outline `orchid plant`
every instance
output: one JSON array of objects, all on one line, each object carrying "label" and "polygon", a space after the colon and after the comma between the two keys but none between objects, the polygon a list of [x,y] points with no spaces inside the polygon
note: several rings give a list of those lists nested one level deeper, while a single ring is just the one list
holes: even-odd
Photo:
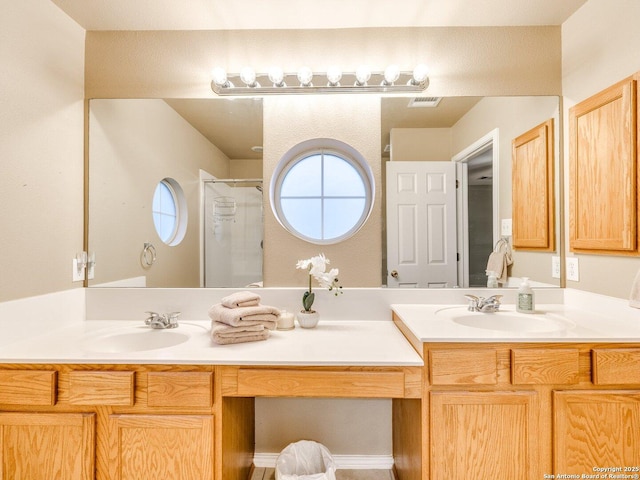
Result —
[{"label": "orchid plant", "polygon": [[334,292],[335,297],[343,293],[341,284],[339,285],[337,276],[339,271],[336,267],[327,272],[327,266],[330,262],[323,253],[305,260],[299,260],[296,265],[296,269],[308,270],[309,282],[308,290],[304,292],[302,299],[303,308],[305,312],[313,312],[312,307],[315,297],[315,295],[312,290],[312,281],[314,277],[320,286]]}]

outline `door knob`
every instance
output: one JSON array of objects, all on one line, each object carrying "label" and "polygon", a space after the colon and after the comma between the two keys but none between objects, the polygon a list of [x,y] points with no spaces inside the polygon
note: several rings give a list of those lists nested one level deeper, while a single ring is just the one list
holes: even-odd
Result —
[{"label": "door knob", "polygon": [[390,274],[394,279],[398,279],[398,277],[399,275],[397,270],[392,270]]}]

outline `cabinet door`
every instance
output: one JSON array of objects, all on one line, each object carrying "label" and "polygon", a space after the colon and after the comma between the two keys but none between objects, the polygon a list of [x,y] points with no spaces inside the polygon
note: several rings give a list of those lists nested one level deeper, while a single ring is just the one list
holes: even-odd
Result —
[{"label": "cabinet door", "polygon": [[531,392],[432,392],[430,417],[431,431],[431,475],[430,480],[456,480],[502,478],[516,480],[529,480],[543,477],[539,470],[541,464],[538,438],[540,431],[537,393]]},{"label": "cabinet door", "polygon": [[629,78],[584,101],[570,109],[569,116],[570,167],[569,178],[570,208],[570,247],[572,251],[581,252],[631,254],[637,254],[636,143],[636,81]]},{"label": "cabinet door", "polygon": [[52,480],[88,480],[94,478],[95,438],[95,414],[39,413],[15,413],[1,412],[0,417],[0,479]]},{"label": "cabinet door", "polygon": [[109,480],[143,480],[152,479],[191,480],[213,480],[213,417],[209,415],[110,415],[109,420]]},{"label": "cabinet door", "polygon": [[512,187],[513,221],[513,244],[514,248],[541,251],[553,251],[555,247],[554,224],[554,163],[553,118],[521,135],[512,141]]},{"label": "cabinet door", "polygon": [[[554,392],[554,469],[556,474],[594,474],[593,467],[627,467],[640,466],[640,391],[574,391],[572,392]],[[633,475],[640,472],[626,472]]]}]

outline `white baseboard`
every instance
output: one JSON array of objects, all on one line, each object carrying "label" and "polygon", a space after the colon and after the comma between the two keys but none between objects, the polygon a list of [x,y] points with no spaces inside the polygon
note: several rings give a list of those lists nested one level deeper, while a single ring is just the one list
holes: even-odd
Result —
[{"label": "white baseboard", "polygon": [[[338,469],[382,469],[387,470],[393,468],[394,462],[392,455],[332,455]],[[260,468],[275,468],[276,460],[280,453],[254,453],[254,466]]]}]

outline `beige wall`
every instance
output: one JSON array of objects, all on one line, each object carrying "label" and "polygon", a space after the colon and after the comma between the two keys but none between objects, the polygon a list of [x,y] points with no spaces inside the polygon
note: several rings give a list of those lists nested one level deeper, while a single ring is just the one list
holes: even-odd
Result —
[{"label": "beige wall", "polygon": [[229,72],[239,72],[246,64],[265,72],[272,64],[281,65],[285,71],[295,71],[302,65],[307,65],[317,71],[326,71],[327,66],[334,63],[354,69],[363,62],[381,70],[392,61],[404,69],[412,69],[417,63],[424,62],[431,66],[429,94],[439,96],[464,95],[560,95],[560,27],[547,27],[401,28],[387,28],[328,30],[186,31],[87,32],[86,91],[88,98],[112,97],[154,97],[158,98],[181,97],[209,98],[212,94],[210,87],[210,72],[214,66],[225,66]]},{"label": "beige wall", "polygon": [[390,161],[447,161],[451,159],[452,155],[452,141],[450,128],[395,128],[391,130],[390,141],[391,148],[390,157]]},{"label": "beige wall", "polygon": [[[342,95],[312,96],[303,102],[292,95],[264,98],[264,178],[269,179],[282,156],[291,148],[303,141],[315,138],[331,138],[344,142],[356,149],[369,163],[376,185],[373,209],[368,221],[352,238],[334,245],[314,245],[294,237],[279,224],[269,207],[265,207],[264,276],[265,286],[305,286],[305,273],[294,269],[297,261],[323,252],[331,261],[331,266],[340,269],[340,281],[344,287],[356,286],[361,287],[380,286],[381,244],[381,208],[380,101],[376,96]],[[269,193],[269,186],[265,181],[265,198]],[[316,295],[317,300],[322,302],[322,295]]]},{"label": "beige wall", "polygon": [[[637,25],[640,14],[640,3],[635,0],[619,0],[612,2],[605,0],[590,0],[562,25],[563,85],[564,115],[567,119],[569,108],[588,97],[640,70],[640,30]],[[640,259],[617,256],[589,255],[575,255],[579,258],[580,282],[567,281],[567,287],[575,288],[628,299],[634,277],[640,267]],[[565,172],[568,179],[568,142],[565,141]],[[568,186],[565,184],[565,205],[568,206]],[[568,215],[565,215],[565,231],[568,231]],[[565,138],[567,138],[569,125],[565,124]],[[567,243],[567,255],[574,255],[569,252]]]},{"label": "beige wall", "polygon": [[232,159],[229,164],[229,178],[236,179],[248,179],[263,178],[263,163],[261,159]]},{"label": "beige wall", "polygon": [[[89,205],[91,213],[89,224],[89,246],[96,254],[96,278],[89,283],[94,285],[146,275],[148,287],[200,287],[200,201],[200,169],[219,178],[227,178],[229,174],[229,159],[161,99],[110,99],[90,101],[89,148],[90,152]],[[151,210],[153,194],[158,182],[167,177],[176,180],[184,191],[188,209],[188,225],[184,240],[177,246],[164,245],[155,231]],[[139,259],[145,242],[153,243],[157,252],[157,262],[145,269]]]},{"label": "beige wall", "polygon": [[0,84],[0,161],[2,171],[0,182],[0,301],[8,300],[79,287],[83,283],[72,283],[72,260],[83,244],[83,166],[84,30],[48,0],[3,1],[0,19],[0,57],[2,61]]}]

